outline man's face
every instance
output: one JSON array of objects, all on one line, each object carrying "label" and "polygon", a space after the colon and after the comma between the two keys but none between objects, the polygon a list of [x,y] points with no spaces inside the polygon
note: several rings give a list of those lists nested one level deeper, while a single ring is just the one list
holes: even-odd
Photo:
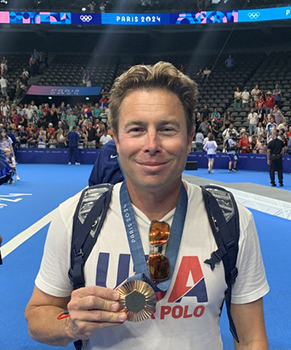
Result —
[{"label": "man's face", "polygon": [[118,135],[114,134],[121,165],[125,174],[128,187],[131,188],[146,190],[161,189],[171,189],[180,182],[182,172],[186,164],[187,156],[191,149],[191,142],[194,134],[188,136],[184,110],[178,97],[171,93],[160,90],[153,91],[137,91],[130,94],[124,99],[120,107]]}]

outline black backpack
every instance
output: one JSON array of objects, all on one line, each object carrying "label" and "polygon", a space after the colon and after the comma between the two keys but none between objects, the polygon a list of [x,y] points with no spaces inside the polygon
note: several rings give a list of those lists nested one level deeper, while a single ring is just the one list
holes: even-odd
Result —
[{"label": "black backpack", "polygon": [[[239,215],[236,203],[232,194],[223,188],[209,185],[210,186],[201,186],[205,205],[209,220],[218,249],[212,253],[210,258],[204,261],[214,270],[216,264],[223,262],[227,287],[225,294],[225,301],[229,322],[230,330],[237,343],[239,341],[234,323],[230,312],[232,287],[238,274],[236,263],[238,252],[239,230]],[[80,288],[85,286],[84,271],[84,265],[97,239],[103,224],[109,205],[113,188],[113,184],[100,184],[85,189],[82,193],[74,215],[73,230],[71,252],[71,266],[69,272],[69,278],[74,289]],[[75,345],[77,349],[81,349],[82,345],[82,341],[76,341]]]}]

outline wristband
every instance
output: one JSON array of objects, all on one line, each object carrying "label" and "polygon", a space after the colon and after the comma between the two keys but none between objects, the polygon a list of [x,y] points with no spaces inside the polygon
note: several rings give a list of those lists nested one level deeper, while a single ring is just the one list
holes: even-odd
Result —
[{"label": "wristband", "polygon": [[66,310],[65,311],[61,313],[61,314],[57,316],[58,321],[59,320],[69,317],[69,312],[70,311]]}]

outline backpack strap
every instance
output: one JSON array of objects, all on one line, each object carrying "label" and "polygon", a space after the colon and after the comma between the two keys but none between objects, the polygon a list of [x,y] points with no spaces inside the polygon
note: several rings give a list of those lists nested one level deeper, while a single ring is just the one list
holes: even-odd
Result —
[{"label": "backpack strap", "polygon": [[73,226],[73,231],[71,249],[71,266],[68,273],[72,285],[74,289],[80,288],[85,286],[84,271],[84,265],[94,246],[106,216],[112,193],[113,185],[109,184],[102,184],[86,188],[82,193],[74,215]]},{"label": "backpack strap", "polygon": [[237,206],[233,194],[223,188],[216,186],[208,185],[206,186],[201,186],[204,200],[209,220],[218,249],[212,253],[210,258],[205,260],[204,262],[210,265],[211,269],[214,270],[216,264],[223,262],[225,274],[225,279],[227,286],[225,293],[225,302],[227,310],[227,314],[229,319],[230,330],[237,343],[239,341],[236,329],[230,311],[232,286],[234,283],[238,274],[236,263],[238,252],[239,230],[239,215]]}]

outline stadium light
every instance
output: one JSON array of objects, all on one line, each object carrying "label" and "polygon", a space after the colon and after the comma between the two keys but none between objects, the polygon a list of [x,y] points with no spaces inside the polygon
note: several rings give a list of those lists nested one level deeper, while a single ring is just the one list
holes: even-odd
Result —
[{"label": "stadium light", "polygon": [[47,99],[52,100],[52,97],[50,96],[47,97],[49,98]]},{"label": "stadium light", "polygon": [[87,97],[84,99],[88,100],[91,98]]},{"label": "stadium light", "polygon": [[86,7],[83,7],[82,10],[84,13],[86,11]]}]

